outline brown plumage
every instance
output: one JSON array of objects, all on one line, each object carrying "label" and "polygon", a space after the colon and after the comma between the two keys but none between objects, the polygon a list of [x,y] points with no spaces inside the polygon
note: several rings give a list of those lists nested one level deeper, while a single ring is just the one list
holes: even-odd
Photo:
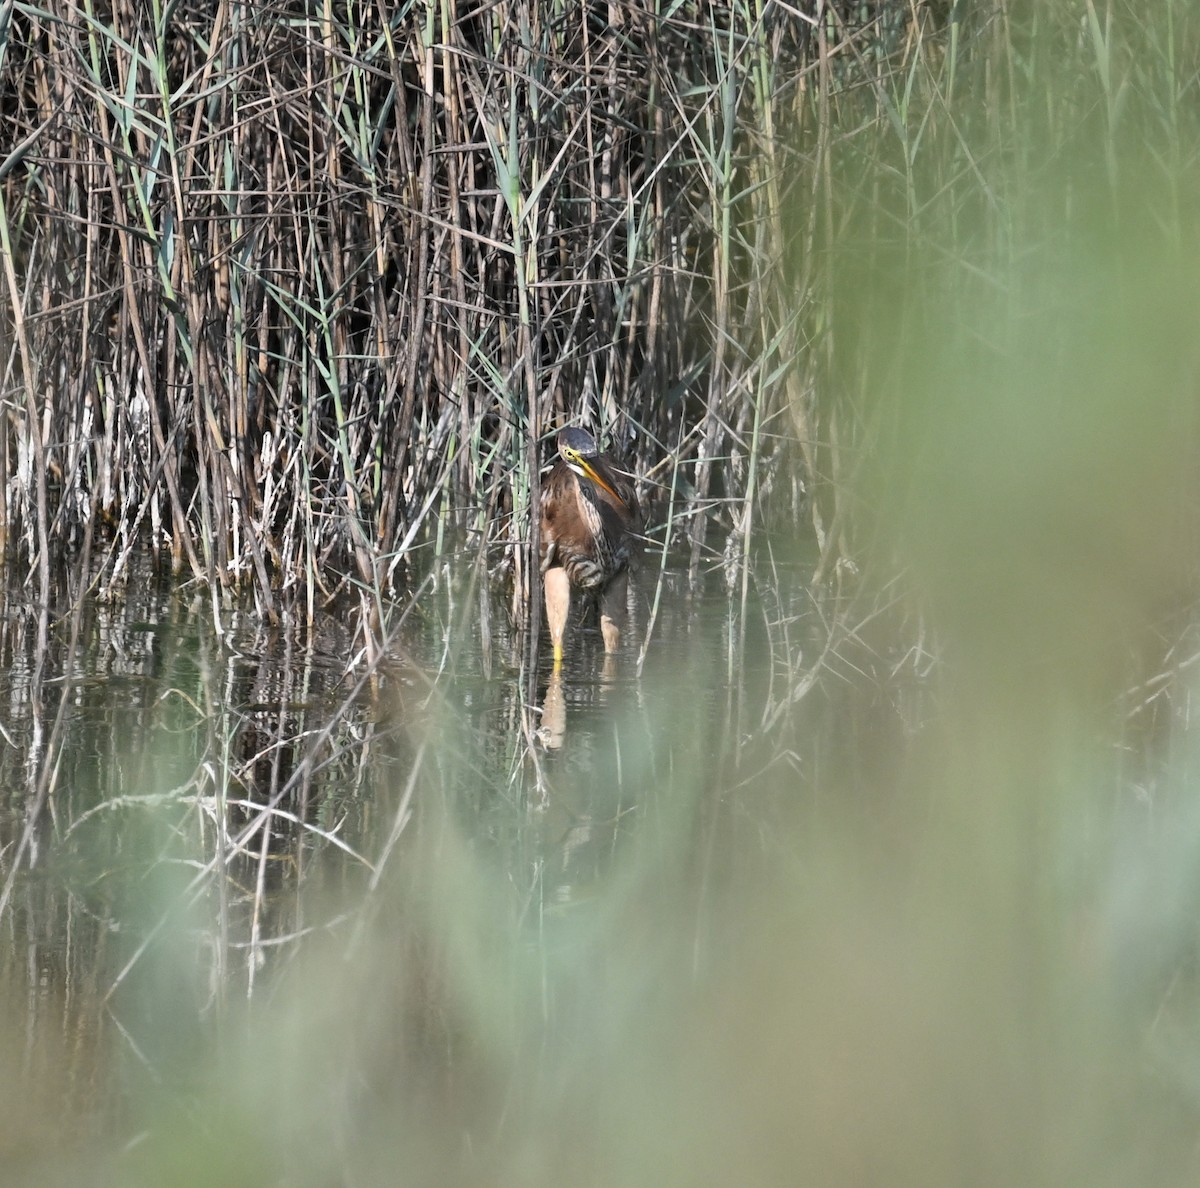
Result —
[{"label": "brown plumage", "polygon": [[543,489],[541,507],[541,566],[544,577],[546,607],[556,666],[561,663],[563,633],[569,609],[571,588],[600,593],[602,632],[607,653],[616,649],[624,616],[628,566],[642,522],[634,488],[608,455],[600,452],[593,436],[582,429],[566,428],[557,435],[558,458]]}]

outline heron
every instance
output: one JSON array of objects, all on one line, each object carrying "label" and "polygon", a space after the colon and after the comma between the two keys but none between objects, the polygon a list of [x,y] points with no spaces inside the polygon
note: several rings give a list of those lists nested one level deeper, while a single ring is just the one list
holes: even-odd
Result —
[{"label": "heron", "polygon": [[602,452],[592,434],[580,428],[563,428],[556,438],[558,457],[543,488],[541,506],[541,561],[547,618],[553,646],[555,670],[561,667],[564,631],[570,607],[571,589],[598,593],[600,598],[601,628],[606,654],[617,649],[624,617],[629,564],[642,523],[634,486],[608,453]]}]

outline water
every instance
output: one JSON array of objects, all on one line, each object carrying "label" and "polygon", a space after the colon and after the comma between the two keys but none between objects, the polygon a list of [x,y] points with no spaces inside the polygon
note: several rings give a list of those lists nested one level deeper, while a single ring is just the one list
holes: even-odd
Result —
[{"label": "water", "polygon": [[[367,665],[351,613],[323,615],[312,629],[270,627],[248,609],[223,611],[219,632],[204,592],[155,581],[146,571],[117,603],[86,602],[79,619],[79,648],[69,656],[69,622],[54,627],[48,654],[38,664],[36,615],[14,583],[0,606],[0,850],[5,891],[0,992],[10,1024],[1,1055],[37,1086],[9,1133],[47,1116],[72,1119],[73,1135],[137,1135],[142,1103],[161,1089],[183,1090],[234,1005],[273,994],[279,973],[332,936],[350,940],[378,916],[381,892],[424,895],[431,879],[422,861],[431,845],[443,867],[457,851],[441,839],[452,835],[479,879],[510,900],[516,930],[543,967],[540,1011],[557,1009],[549,969],[570,961],[617,886],[662,836],[685,836],[700,878],[708,878],[727,833],[752,838],[752,848],[770,848],[778,788],[764,770],[811,782],[851,690],[868,729],[902,731],[904,715],[891,690],[841,674],[832,696],[798,697],[823,652],[823,617],[808,601],[801,572],[762,591],[752,588],[747,610],[717,577],[698,593],[675,571],[643,575],[618,656],[605,658],[594,613],[577,608],[562,674],[551,675],[547,656],[526,702],[522,634],[512,628],[504,593],[481,579],[469,562],[449,559],[432,572],[414,606],[389,608],[401,626],[376,666]],[[702,771],[700,800],[680,793],[681,776]],[[769,724],[783,716],[797,736],[769,727],[776,743],[760,746]],[[814,705],[802,725],[789,702]]]},{"label": "water", "polygon": [[[417,601],[384,607],[388,647],[369,664],[351,606],[323,615],[313,628],[269,628],[247,609],[223,610],[219,631],[206,596],[141,577],[119,602],[83,604],[74,657],[68,615],[39,655],[37,616],[12,582],[0,608],[0,879],[0,1177],[12,1182],[164,1184],[187,1174],[220,1184],[835,1183],[867,1176],[892,1183],[1053,1182],[1099,1182],[1111,1166],[1167,1167],[1164,1184],[1195,1180],[1194,823],[1191,768],[1166,765],[1149,739],[1139,763],[1116,753],[1091,704],[942,659],[933,682],[920,624],[879,596],[815,605],[802,570],[767,566],[730,590],[720,572],[695,591],[677,570],[644,570],[623,649],[606,661],[594,617],[573,619],[562,673],[525,672],[526,641],[473,559],[448,558],[425,574]],[[1177,755],[1189,754],[1187,718],[1169,724]]]}]

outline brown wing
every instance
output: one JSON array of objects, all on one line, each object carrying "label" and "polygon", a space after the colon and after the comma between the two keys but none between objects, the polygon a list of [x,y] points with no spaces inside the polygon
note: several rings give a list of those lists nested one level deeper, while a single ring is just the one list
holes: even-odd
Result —
[{"label": "brown wing", "polygon": [[580,534],[584,526],[578,512],[575,486],[576,478],[564,461],[559,460],[554,465],[543,487],[541,495],[541,524],[540,559],[543,570],[553,561],[560,547],[578,549],[581,545]]}]

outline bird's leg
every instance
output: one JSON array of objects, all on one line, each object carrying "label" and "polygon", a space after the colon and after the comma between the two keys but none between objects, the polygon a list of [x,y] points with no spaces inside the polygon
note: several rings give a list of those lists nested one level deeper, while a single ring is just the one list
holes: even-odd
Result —
[{"label": "bird's leg", "polygon": [[553,566],[544,572],[544,598],[548,624],[553,645],[554,664],[556,671],[561,665],[563,650],[562,646],[564,630],[570,608],[570,583],[565,569],[560,566]]},{"label": "bird's leg", "polygon": [[623,570],[612,579],[603,592],[601,600],[601,629],[606,653],[614,653],[619,645],[621,633],[625,618],[627,594],[628,574]]}]

